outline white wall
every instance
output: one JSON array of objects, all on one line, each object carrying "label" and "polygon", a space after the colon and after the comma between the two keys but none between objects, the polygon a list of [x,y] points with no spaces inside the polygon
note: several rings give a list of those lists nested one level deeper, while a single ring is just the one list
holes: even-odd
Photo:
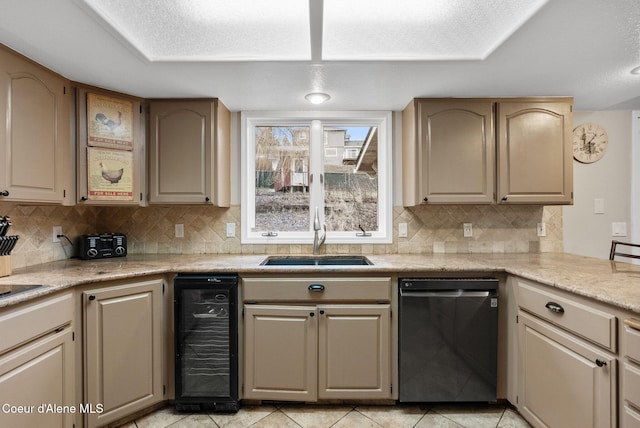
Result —
[{"label": "white wall", "polygon": [[[564,252],[607,259],[612,239],[628,240],[633,226],[631,222],[631,177],[632,155],[632,113],[628,111],[614,111],[580,112],[575,111],[574,116],[574,127],[585,122],[594,122],[604,126],[609,138],[609,146],[604,158],[592,164],[583,164],[574,160],[574,205],[563,207],[563,228]],[[612,222],[627,222],[628,237],[612,238]],[[604,199],[604,214],[594,214],[594,199]]]}]

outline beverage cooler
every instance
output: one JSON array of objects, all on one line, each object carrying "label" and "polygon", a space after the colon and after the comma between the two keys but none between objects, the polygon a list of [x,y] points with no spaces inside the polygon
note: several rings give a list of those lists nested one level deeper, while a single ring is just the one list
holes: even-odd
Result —
[{"label": "beverage cooler", "polygon": [[175,406],[177,411],[197,411],[238,412],[238,365],[237,292],[238,276],[229,274],[178,274],[174,281],[175,359]]}]

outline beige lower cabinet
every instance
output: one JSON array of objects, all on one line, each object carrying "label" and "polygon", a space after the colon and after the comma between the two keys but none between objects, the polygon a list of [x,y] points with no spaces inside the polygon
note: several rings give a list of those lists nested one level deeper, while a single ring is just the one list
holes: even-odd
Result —
[{"label": "beige lower cabinet", "polygon": [[521,414],[535,427],[616,427],[617,421],[618,367],[616,353],[618,348],[616,311],[602,304],[522,278],[514,277],[515,297],[518,303],[518,351],[519,355],[517,407]]},{"label": "beige lower cabinet", "polygon": [[621,424],[623,428],[640,428],[640,320],[637,316],[625,318],[621,333],[624,347],[623,358],[621,365],[621,380],[622,384],[621,393],[621,403],[622,407]]},{"label": "beige lower cabinet", "polygon": [[391,398],[390,350],[390,304],[312,305],[289,306],[248,304],[244,306],[245,340],[245,372],[244,398],[267,400],[314,401],[321,399],[382,399]]},{"label": "beige lower cabinet", "polygon": [[81,412],[75,394],[75,374],[73,316],[73,295],[69,292],[0,310],[0,410],[0,426],[16,428],[47,427],[73,427],[77,415]]},{"label": "beige lower cabinet", "polygon": [[84,371],[85,403],[92,406],[97,411],[86,413],[85,427],[101,426],[131,414],[163,400],[163,283],[163,279],[150,279],[85,290],[82,294],[82,302],[84,314],[84,352],[85,364]]},{"label": "beige lower cabinet", "polygon": [[520,313],[519,318],[521,357],[522,361],[519,398],[519,410],[534,427],[615,427],[616,365],[615,358],[564,331],[525,313]]}]

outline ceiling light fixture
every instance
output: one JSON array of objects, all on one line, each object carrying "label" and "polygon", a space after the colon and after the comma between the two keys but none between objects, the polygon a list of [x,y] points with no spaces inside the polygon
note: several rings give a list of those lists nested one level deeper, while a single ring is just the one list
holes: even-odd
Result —
[{"label": "ceiling light fixture", "polygon": [[313,104],[321,104],[327,101],[331,98],[328,94],[319,92],[313,92],[306,95],[305,98],[307,100]]},{"label": "ceiling light fixture", "polygon": [[634,68],[629,72],[632,74],[636,75],[640,75],[640,66]]}]

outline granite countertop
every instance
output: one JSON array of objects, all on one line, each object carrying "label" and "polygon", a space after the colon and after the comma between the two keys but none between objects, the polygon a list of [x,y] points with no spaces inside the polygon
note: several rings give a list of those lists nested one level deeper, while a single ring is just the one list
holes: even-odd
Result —
[{"label": "granite countertop", "polygon": [[175,272],[236,272],[242,274],[287,274],[291,273],[308,274],[318,273],[327,274],[397,274],[451,272],[467,273],[502,272],[519,276],[635,312],[640,313],[640,265],[605,260],[562,253],[545,253],[541,254],[472,254],[366,255],[374,265],[365,266],[261,266],[266,255],[225,255],[209,254],[187,255],[131,255],[121,258],[85,261],[76,259],[54,262],[15,270],[11,276],[0,278],[0,285],[42,284],[42,287],[0,298],[0,308],[12,305],[61,290],[84,284]]}]

